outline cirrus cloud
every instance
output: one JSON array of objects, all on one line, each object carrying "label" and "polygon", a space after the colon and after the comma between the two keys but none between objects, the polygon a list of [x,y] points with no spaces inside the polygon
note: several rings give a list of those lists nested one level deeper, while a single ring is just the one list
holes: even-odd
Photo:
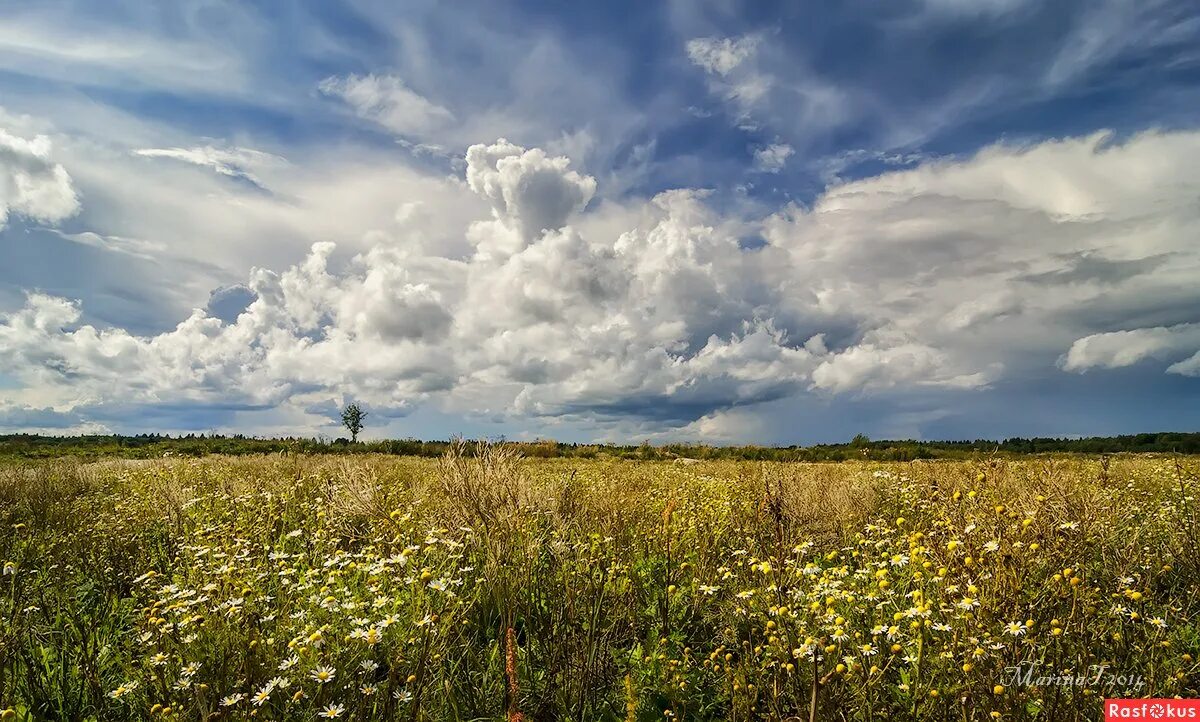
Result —
[{"label": "cirrus cloud", "polygon": [[449,110],[431,101],[409,88],[401,78],[391,75],[366,74],[327,78],[320,83],[319,89],[322,94],[341,99],[362,118],[372,121],[398,134],[424,137],[439,127],[453,121],[454,117]]}]

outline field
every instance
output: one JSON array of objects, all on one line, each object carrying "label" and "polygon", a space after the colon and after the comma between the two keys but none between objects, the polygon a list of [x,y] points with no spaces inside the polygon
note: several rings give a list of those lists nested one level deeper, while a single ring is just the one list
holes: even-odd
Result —
[{"label": "field", "polygon": [[1104,696],[1196,696],[1200,678],[1200,526],[1195,495],[1200,464],[1193,456],[1061,457],[838,464],[522,459],[504,447],[461,447],[441,459],[284,455],[136,461],[17,461],[0,463],[0,720],[406,720],[1097,719]]}]

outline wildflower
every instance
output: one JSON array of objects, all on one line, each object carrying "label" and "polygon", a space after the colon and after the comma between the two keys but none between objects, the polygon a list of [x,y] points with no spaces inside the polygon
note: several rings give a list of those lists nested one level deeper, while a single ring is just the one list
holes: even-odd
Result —
[{"label": "wildflower", "polygon": [[320,684],[328,683],[334,679],[336,672],[334,668],[327,666],[319,666],[310,673],[310,678]]},{"label": "wildflower", "polygon": [[344,705],[338,704],[330,704],[318,713],[318,717],[332,719],[341,717],[345,711]]},{"label": "wildflower", "polygon": [[237,704],[245,698],[245,695],[241,693],[236,693],[229,695],[222,698],[220,704],[224,707],[231,707]]}]

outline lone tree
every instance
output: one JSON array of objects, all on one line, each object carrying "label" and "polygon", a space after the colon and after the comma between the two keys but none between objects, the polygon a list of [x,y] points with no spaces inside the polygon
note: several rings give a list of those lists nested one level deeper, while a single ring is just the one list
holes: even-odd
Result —
[{"label": "lone tree", "polygon": [[359,407],[358,403],[351,403],[346,406],[342,412],[342,423],[350,432],[352,436],[352,443],[357,442],[357,435],[364,428],[363,420],[368,414]]}]

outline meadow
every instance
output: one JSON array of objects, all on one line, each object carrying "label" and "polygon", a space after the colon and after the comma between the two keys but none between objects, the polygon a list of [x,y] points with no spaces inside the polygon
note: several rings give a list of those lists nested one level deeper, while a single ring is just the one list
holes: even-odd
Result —
[{"label": "meadow", "polygon": [[1103,697],[1197,697],[1200,684],[1200,527],[1196,499],[1200,460],[1168,456],[973,458],[955,461],[808,463],[521,458],[510,446],[454,447],[441,459],[287,454],[150,460],[9,460],[0,464],[0,720],[987,720],[1098,719]]}]

